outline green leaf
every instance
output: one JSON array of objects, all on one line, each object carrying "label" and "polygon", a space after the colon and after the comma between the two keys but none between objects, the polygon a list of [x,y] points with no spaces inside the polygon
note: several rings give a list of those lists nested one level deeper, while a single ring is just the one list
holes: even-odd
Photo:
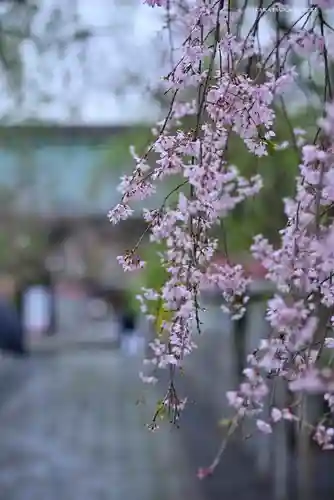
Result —
[{"label": "green leaf", "polygon": [[274,142],[268,139],[264,139],[264,141],[267,146],[267,151],[269,155],[273,155],[276,151],[277,153],[277,144]]},{"label": "green leaf", "polygon": [[230,419],[224,418],[226,419],[222,419],[218,422],[218,426],[221,427],[227,427],[231,425],[232,421],[232,419]]},{"label": "green leaf", "polygon": [[156,416],[160,418],[162,421],[165,417],[167,412],[166,406],[165,406],[163,401],[161,400],[160,399],[157,403],[155,412]]}]

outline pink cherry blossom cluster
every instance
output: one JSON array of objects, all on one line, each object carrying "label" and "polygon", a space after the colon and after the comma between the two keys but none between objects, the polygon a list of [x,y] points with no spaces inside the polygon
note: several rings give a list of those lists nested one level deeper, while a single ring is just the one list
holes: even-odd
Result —
[{"label": "pink cherry blossom cluster", "polygon": [[[323,9],[334,7],[333,0],[316,0],[301,15],[301,20],[313,16],[313,23],[294,27],[288,35],[277,32],[270,45],[261,50],[257,35],[259,22],[266,14],[266,9],[259,9],[256,20],[246,37],[240,35],[239,24],[243,12],[229,10],[229,2],[210,0],[145,0],[150,6],[168,7],[168,16],[184,31],[179,60],[164,80],[165,94],[171,98],[167,117],[153,129],[156,138],[142,158],[132,150],[135,166],[132,176],[123,177],[120,187],[121,201],[108,215],[115,224],[132,215],[131,202],[151,196],[166,177],[174,176],[178,181],[171,194],[178,194],[175,203],[168,196],[157,210],[143,210],[151,242],[162,244],[164,249],[158,256],[169,277],[159,290],[143,289],[139,298],[143,312],[148,311],[149,301],[161,301],[169,319],[162,322],[160,336],[151,343],[153,357],[145,363],[154,367],[154,375],[141,375],[146,382],[155,382],[157,368],[169,368],[170,382],[164,404],[174,405],[177,416],[183,405],[175,394],[175,376],[185,357],[196,347],[194,333],[200,330],[201,290],[211,285],[220,290],[222,301],[236,319],[245,311],[250,278],[241,265],[233,264],[228,255],[224,264],[212,264],[219,245],[211,232],[240,204],[258,194],[263,182],[259,174],[249,178],[242,177],[236,165],[229,164],[227,153],[231,137],[236,136],[242,140],[250,153],[257,157],[268,155],[275,136],[275,110],[278,102],[285,102],[287,91],[295,86],[300,76],[292,63],[296,53],[300,58],[314,52],[325,76],[323,110],[319,112],[318,130],[313,140],[307,143],[305,130],[291,129],[290,141],[276,145],[276,149],[293,148],[300,159],[294,198],[284,200],[287,224],[279,231],[280,244],[275,247],[261,235],[255,235],[251,253],[267,272],[266,276],[276,287],[276,295],[268,301],[266,317],[270,325],[270,334],[248,358],[243,381],[238,389],[227,393],[228,402],[235,409],[237,421],[248,416],[255,416],[258,430],[268,434],[279,420],[297,421],[301,416],[290,407],[272,408],[269,420],[263,416],[264,404],[270,392],[269,378],[280,377],[293,393],[322,392],[330,408],[334,408],[334,370],[320,364],[323,350],[332,347],[327,331],[334,326],[334,158],[334,106],[328,64],[334,56],[326,37]],[[317,426],[310,428],[316,441],[325,449],[332,448],[334,441],[334,430],[321,420]],[[140,257],[140,242],[119,260],[126,272],[142,268],[145,264]],[[213,465],[199,472],[200,478],[211,474],[217,463],[216,458]],[[158,158],[153,165],[149,162],[152,152]]]}]

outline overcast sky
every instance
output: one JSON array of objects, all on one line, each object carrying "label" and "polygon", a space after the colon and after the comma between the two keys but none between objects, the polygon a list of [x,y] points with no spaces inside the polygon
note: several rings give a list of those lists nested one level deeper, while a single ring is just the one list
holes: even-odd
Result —
[{"label": "overcast sky", "polygon": [[[161,11],[144,6],[142,0],[40,0],[41,6],[32,26],[34,34],[44,40],[49,39],[48,47],[42,55],[31,40],[22,43],[22,56],[25,63],[25,82],[22,105],[18,108],[8,97],[5,87],[4,78],[0,76],[0,115],[9,115],[19,120],[33,118],[56,122],[67,122],[98,124],[127,124],[135,122],[155,121],[159,110],[150,97],[148,86],[157,82],[164,72],[161,66],[161,51],[159,47],[164,46],[161,33]],[[71,42],[72,34],[79,29],[89,29],[93,36],[89,39],[82,42]],[[295,0],[290,19],[295,19],[306,6],[306,0]],[[264,19],[261,23],[261,34],[262,42],[266,42],[270,34],[269,24]],[[49,25],[56,6],[62,12],[57,24]],[[250,9],[247,18],[248,27],[252,23],[256,14],[255,9]],[[61,47],[62,40],[67,42]]]},{"label": "overcast sky", "polygon": [[[159,12],[141,4],[141,0],[41,0],[41,8],[33,24],[33,33],[43,40],[47,36],[51,39],[47,49],[42,56],[31,40],[23,43],[22,52],[25,68],[26,82],[23,94],[23,104],[19,110],[15,109],[4,88],[4,81],[0,83],[0,113],[14,115],[19,119],[26,118],[40,118],[52,121],[119,124],[147,120],[156,120],[157,110],[149,96],[148,85],[158,80],[161,70],[157,48],[161,23],[158,19]],[[93,36],[84,42],[66,43],[65,49],[61,49],[57,41],[71,39],[71,34],[78,29],[90,29]],[[60,21],[53,38],[48,23],[56,5],[61,9],[64,22]],[[70,21],[76,11],[79,21]]]}]

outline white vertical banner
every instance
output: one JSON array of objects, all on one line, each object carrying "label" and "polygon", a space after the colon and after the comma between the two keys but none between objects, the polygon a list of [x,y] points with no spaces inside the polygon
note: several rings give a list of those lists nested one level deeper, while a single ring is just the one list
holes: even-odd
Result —
[{"label": "white vertical banner", "polygon": [[36,285],[28,288],[23,297],[23,325],[29,337],[34,338],[42,336],[46,332],[50,322],[50,313],[51,309],[50,304],[51,297],[46,287],[40,285]]}]

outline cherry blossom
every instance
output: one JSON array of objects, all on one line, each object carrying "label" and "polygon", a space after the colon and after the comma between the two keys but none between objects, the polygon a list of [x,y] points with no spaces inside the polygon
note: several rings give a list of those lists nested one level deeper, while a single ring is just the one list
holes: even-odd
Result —
[{"label": "cherry blossom", "polygon": [[262,433],[266,434],[270,434],[272,433],[272,429],[271,425],[267,423],[262,420],[258,419],[256,422],[257,427]]},{"label": "cherry blossom", "polygon": [[[248,292],[253,278],[244,266],[231,260],[226,248],[221,249],[213,233],[237,207],[257,196],[263,187],[264,179],[257,173],[248,177],[241,176],[238,166],[231,164],[228,153],[231,137],[238,138],[256,159],[291,148],[300,161],[293,196],[284,200],[286,223],[279,232],[275,243],[256,233],[249,251],[277,292],[267,301],[266,312],[269,334],[248,357],[241,384],[226,393],[227,400],[234,413],[228,437],[244,418],[254,418],[258,431],[270,435],[281,420],[294,423],[301,419],[297,405],[272,406],[269,415],[264,411],[271,396],[271,378],[279,378],[291,392],[302,398],[305,393],[321,393],[332,412],[334,408],[334,370],[331,363],[323,367],[323,351],[333,349],[334,341],[328,330],[333,327],[334,307],[334,103],[328,61],[334,59],[333,36],[328,32],[322,9],[334,8],[334,0],[316,0],[301,12],[299,20],[287,34],[278,32],[265,47],[259,47],[258,26],[262,17],[268,15],[268,8],[258,8],[255,22],[247,36],[241,36],[238,26],[243,12],[229,10],[229,2],[198,0],[144,0],[150,7],[160,7],[166,16],[166,27],[172,35],[174,30],[183,39],[175,52],[178,59],[162,81],[164,94],[169,100],[168,114],[153,128],[154,140],[142,158],[132,149],[135,166],[131,176],[123,176],[119,188],[121,198],[119,204],[107,214],[114,225],[133,215],[132,202],[146,199],[156,193],[160,184],[175,179],[175,187],[156,210],[142,209],[149,241],[164,248],[157,254],[167,277],[159,290],[143,289],[138,298],[142,310],[152,322],[157,318],[151,311],[152,301],[160,301],[168,315],[159,328],[158,336],[150,344],[152,356],[144,365],[153,372],[140,375],[145,382],[156,383],[159,369],[167,369],[171,378],[162,404],[172,410],[174,423],[178,421],[186,401],[177,395],[174,375],[184,366],[184,360],[196,347],[196,334],[201,331],[202,292],[210,288],[220,292],[222,306],[236,320],[244,314],[248,301]],[[305,130],[292,127],[287,115],[286,124],[291,138],[282,142],[276,141],[275,119],[279,103],[285,103],[286,94],[295,88],[300,78],[295,62],[297,57],[315,65],[324,78],[314,138]],[[334,430],[321,419],[317,424],[309,424],[314,439],[324,449],[332,449],[334,440]],[[137,271],[151,264],[140,259],[141,238],[135,248],[117,258],[125,271]],[[211,465],[198,470],[198,477],[202,479],[214,473],[226,444],[225,440]],[[218,251],[224,252],[224,261],[219,263],[215,258]],[[269,7],[278,13],[285,6],[276,4]],[[152,430],[158,428],[154,418]],[[252,60],[258,61],[252,69]]]}]

